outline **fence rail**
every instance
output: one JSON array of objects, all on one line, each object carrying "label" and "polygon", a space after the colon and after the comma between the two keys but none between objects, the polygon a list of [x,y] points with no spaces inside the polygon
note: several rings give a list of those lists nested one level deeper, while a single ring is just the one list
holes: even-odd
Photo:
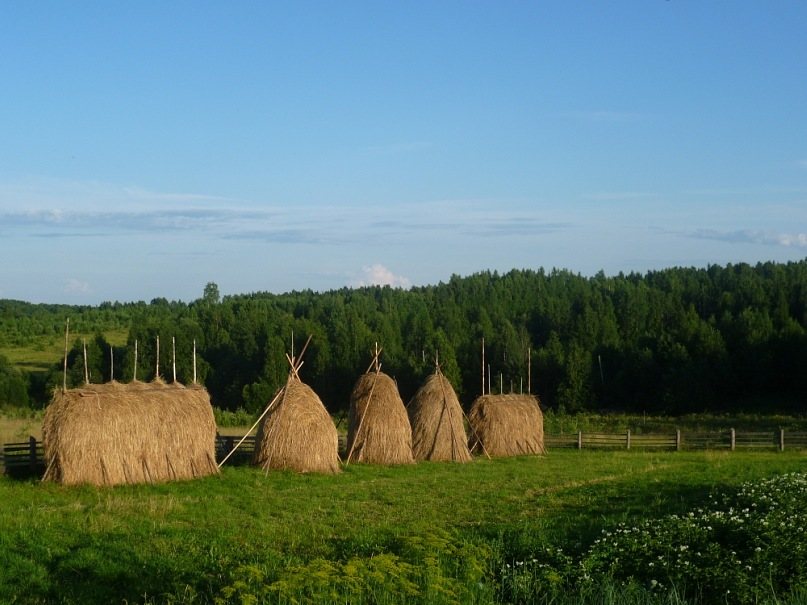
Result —
[{"label": "fence rail", "polygon": [[[764,450],[807,449],[807,431],[737,431],[732,429],[724,431],[704,432],[690,432],[676,431],[672,433],[637,434],[627,431],[620,433],[589,432],[565,433],[547,433],[544,438],[547,449],[565,448],[582,449],[689,450]],[[3,446],[0,464],[7,475],[15,477],[41,477],[46,469],[42,443],[31,436],[27,442],[8,443]],[[238,465],[250,464],[255,448],[256,436],[247,436],[235,452],[227,459],[227,464]],[[216,460],[222,461],[239,442],[242,436],[216,436]],[[340,436],[340,451],[344,451],[344,437]]]}]

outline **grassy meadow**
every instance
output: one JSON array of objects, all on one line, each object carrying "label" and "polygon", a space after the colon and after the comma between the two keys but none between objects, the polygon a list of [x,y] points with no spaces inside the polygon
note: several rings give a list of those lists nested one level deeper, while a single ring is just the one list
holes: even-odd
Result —
[{"label": "grassy meadow", "polygon": [[[32,342],[24,346],[19,346],[11,344],[0,346],[0,354],[4,355],[13,365],[22,370],[33,372],[40,371],[46,371],[59,364],[64,358],[64,340],[63,336],[35,337]],[[122,346],[126,344],[129,332],[127,328],[102,332],[105,338],[113,346]],[[78,332],[70,335],[70,346],[77,340],[84,339],[89,340],[93,338],[94,334]]]},{"label": "grassy meadow", "polygon": [[[352,464],[337,476],[301,475],[242,467],[225,468],[220,476],[190,482],[109,488],[71,487],[0,478],[0,603],[332,603],[684,602],[633,583],[608,582],[587,593],[563,585],[573,561],[595,545],[604,531],[670,515],[684,516],[707,505],[714,494],[733,493],[744,483],[806,470],[807,456],[804,452],[608,452],[556,450],[546,456],[474,461],[470,464],[423,463],[399,468]],[[807,594],[796,591],[758,602],[807,603]],[[525,561],[534,566],[528,575],[510,573]],[[803,508],[796,510],[797,524],[805,521]]]}]

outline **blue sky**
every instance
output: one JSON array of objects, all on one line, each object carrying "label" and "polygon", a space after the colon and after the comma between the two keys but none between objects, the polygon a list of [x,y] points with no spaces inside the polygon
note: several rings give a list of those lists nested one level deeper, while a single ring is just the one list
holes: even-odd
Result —
[{"label": "blue sky", "polygon": [[77,304],[153,299],[194,300],[210,280],[225,294],[302,289],[322,290],[373,283],[403,286],[431,284],[486,269],[563,268],[586,275],[725,263],[800,260],[807,255],[807,5],[802,1],[462,2],[44,2],[0,3],[0,298]]}]

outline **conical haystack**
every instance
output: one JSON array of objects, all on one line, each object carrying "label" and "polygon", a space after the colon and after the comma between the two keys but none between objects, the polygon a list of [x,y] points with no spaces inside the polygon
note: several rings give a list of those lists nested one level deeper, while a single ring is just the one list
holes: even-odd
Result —
[{"label": "conical haystack", "polygon": [[412,429],[413,456],[417,460],[468,462],[472,457],[468,448],[462,409],[452,385],[438,368],[425,382],[416,393],[408,405],[408,413]]},{"label": "conical haystack", "polygon": [[413,463],[412,446],[412,433],[407,413],[395,383],[390,377],[379,371],[374,371],[362,375],[355,384],[350,401],[347,444],[348,462],[362,462],[387,465]]},{"label": "conical haystack", "polygon": [[45,413],[43,424],[43,439],[47,469],[44,479],[67,484],[86,484],[103,485],[131,484],[195,478],[218,473],[215,456],[216,425],[207,390],[197,386],[188,387],[157,381],[150,383],[87,385],[81,388],[56,392]]},{"label": "conical haystack", "polygon": [[477,453],[485,452],[490,456],[512,456],[545,453],[544,442],[543,417],[537,398],[531,395],[505,394],[507,395],[484,395],[476,399],[469,413],[470,433],[469,446],[472,452]]},{"label": "conical haystack", "polygon": [[256,441],[253,463],[265,469],[286,469],[302,472],[336,473],[340,471],[338,451],[338,435],[335,425],[320,399],[314,391],[291,372],[286,384],[259,426]]}]

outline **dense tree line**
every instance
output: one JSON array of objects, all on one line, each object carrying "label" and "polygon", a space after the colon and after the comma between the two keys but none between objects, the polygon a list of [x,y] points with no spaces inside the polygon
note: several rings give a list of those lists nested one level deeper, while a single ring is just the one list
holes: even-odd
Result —
[{"label": "dense tree line", "polygon": [[[433,368],[436,356],[466,405],[481,391],[483,374],[493,392],[526,390],[528,379],[544,405],[569,411],[597,409],[675,413],[704,410],[783,409],[806,411],[807,390],[807,260],[793,263],[676,268],[640,274],[585,277],[564,270],[514,270],[504,274],[484,271],[467,277],[454,276],[446,283],[407,290],[373,287],[317,293],[306,291],[275,295],[264,292],[220,298],[215,284],[209,284],[201,298],[192,302],[110,303],[88,308],[34,305],[0,300],[0,323],[6,340],[63,332],[65,315],[76,314],[99,335],[87,344],[88,372],[93,383],[110,379],[113,364],[117,380],[130,380],[134,373],[134,349],[137,341],[137,379],[150,380],[156,372],[157,336],[160,340],[160,375],[173,378],[172,352],[175,346],[177,378],[183,383],[192,381],[194,345],[197,352],[197,378],[207,386],[215,405],[224,408],[262,409],[283,382],[289,370],[284,355],[312,336],[301,374],[333,411],[346,407],[353,382],[369,365],[374,342],[383,348],[381,369],[395,377],[406,400]],[[68,359],[70,384],[84,381],[83,345],[76,342]],[[130,329],[126,347],[109,347],[101,333],[125,325]],[[0,404],[9,375],[0,359]],[[49,386],[62,384],[60,365],[46,378]],[[485,368],[482,364],[482,339],[485,343]]]}]

